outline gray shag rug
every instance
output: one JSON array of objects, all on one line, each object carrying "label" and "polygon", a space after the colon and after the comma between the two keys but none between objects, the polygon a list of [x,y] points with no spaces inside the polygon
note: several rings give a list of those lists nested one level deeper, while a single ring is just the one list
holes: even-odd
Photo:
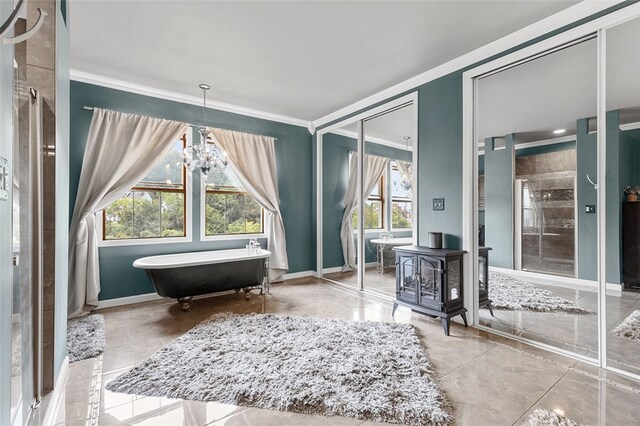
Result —
[{"label": "gray shag rug", "polygon": [[67,350],[70,363],[98,356],[104,352],[105,346],[104,317],[100,314],[91,314],[86,316],[70,319],[68,320],[67,331]]},{"label": "gray shag rug", "polygon": [[578,423],[566,417],[560,415],[553,411],[544,409],[536,409],[529,415],[523,424],[523,426],[580,426]]},{"label": "gray shag rug", "polygon": [[640,341],[640,310],[636,310],[632,313],[628,317],[612,330],[612,333],[619,336],[638,341]]},{"label": "gray shag rug", "polygon": [[219,314],[192,329],[130,371],[108,383],[105,388],[114,392],[222,403],[329,416],[344,416],[358,419],[417,425],[447,425],[453,423],[448,402],[435,377],[433,367],[412,325],[256,314],[245,315]]},{"label": "gray shag rug", "polygon": [[595,314],[594,312],[580,306],[574,302],[565,299],[555,295],[551,291],[537,287],[534,284],[523,281],[503,273],[494,272],[490,272],[489,277],[489,296],[495,309],[519,311],[526,311],[580,314]]}]

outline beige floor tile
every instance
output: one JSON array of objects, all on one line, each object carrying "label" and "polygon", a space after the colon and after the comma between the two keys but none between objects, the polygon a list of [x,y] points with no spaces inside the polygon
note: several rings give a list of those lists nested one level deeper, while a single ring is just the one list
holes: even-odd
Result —
[{"label": "beige floor tile", "polygon": [[601,425],[636,425],[640,423],[640,404],[629,403],[632,401],[640,401],[640,392],[633,391],[589,377],[577,372],[570,371],[529,410],[523,415],[518,424],[522,423],[533,410],[540,408],[551,410],[564,415],[580,424]]},{"label": "beige floor tile", "polygon": [[496,347],[442,378],[441,382],[448,397],[454,408],[454,414],[458,424],[483,425],[512,424],[553,386],[568,370],[531,356],[505,347]]},{"label": "beige floor tile", "polygon": [[[190,311],[185,313],[173,299],[104,310],[107,340],[103,366],[100,414],[100,425],[245,425],[368,425],[379,424],[346,418],[316,416],[220,404],[147,397],[109,392],[104,388],[104,384],[141,362],[154,352],[214,314],[225,312],[248,313],[274,313],[280,315],[306,316],[407,323],[413,324],[425,345],[448,398],[452,403],[457,424],[474,426],[511,424],[522,419],[533,407],[573,407],[578,418],[596,425],[603,414],[608,424],[621,424],[628,419],[616,411],[626,411],[622,404],[637,400],[640,383],[555,354],[459,324],[452,325],[450,338],[445,336],[439,321],[400,307],[392,316],[392,301],[315,279],[305,279],[290,283],[273,285],[271,295],[259,296],[254,293],[249,301],[245,301],[243,294],[232,294],[194,300]],[[96,362],[88,360],[70,365],[70,384],[65,391],[64,416],[59,418],[71,425],[84,423],[88,408],[88,397],[84,397],[92,378]],[[538,326],[547,332],[553,321],[543,324],[550,316],[545,314],[498,311],[501,326],[517,328],[521,331]],[[637,297],[631,301],[612,300],[608,302],[614,315],[637,305],[640,301]],[[569,293],[562,293],[566,298],[575,297],[587,305],[593,302],[593,295]],[[573,329],[583,330],[586,336],[588,328],[579,322]],[[606,410],[592,411],[602,402],[606,403]],[[584,395],[587,402],[580,402],[581,386],[585,386]],[[572,329],[571,321],[566,320],[561,328]],[[635,410],[625,409],[629,414],[636,415]]]}]

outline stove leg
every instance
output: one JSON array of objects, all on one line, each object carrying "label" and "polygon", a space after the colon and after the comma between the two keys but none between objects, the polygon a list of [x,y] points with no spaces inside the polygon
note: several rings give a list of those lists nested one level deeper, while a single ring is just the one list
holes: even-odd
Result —
[{"label": "stove leg", "polygon": [[392,310],[392,317],[394,316],[398,306],[398,304],[394,302]]},{"label": "stove leg", "polygon": [[245,288],[243,289],[245,293],[245,300],[248,301],[250,300],[250,296],[251,288]]},{"label": "stove leg", "polygon": [[491,303],[487,303],[489,304],[487,306],[490,312],[491,316],[495,318],[495,316],[493,312],[493,308]]},{"label": "stove leg", "polygon": [[461,314],[465,327],[468,327],[467,317],[466,316],[466,312],[462,312]]},{"label": "stove leg", "polygon": [[441,317],[441,323],[444,329],[445,335],[448,336],[450,335],[450,320],[449,318]]}]

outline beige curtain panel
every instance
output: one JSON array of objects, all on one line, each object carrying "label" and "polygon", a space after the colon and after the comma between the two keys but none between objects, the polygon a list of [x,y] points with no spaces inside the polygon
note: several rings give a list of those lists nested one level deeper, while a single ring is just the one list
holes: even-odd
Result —
[{"label": "beige curtain panel", "polygon": [[96,214],[124,195],[144,177],[160,160],[189,128],[190,124],[95,108],[87,140],[69,237],[69,277],[68,316],[75,317],[91,311],[97,305],[100,288],[100,278],[98,254],[98,238],[96,230]]},{"label": "beige curtain panel", "polygon": [[268,239],[267,249],[272,253],[269,263],[270,280],[276,280],[282,277],[289,269],[284,225],[281,213],[277,179],[274,138],[265,136],[220,129],[211,129],[220,148],[226,152],[231,168],[246,191],[265,211],[265,229]]},{"label": "beige curtain panel", "polygon": [[[357,160],[358,156],[354,153],[351,157],[349,180],[343,201],[345,209],[341,225],[340,236],[344,260],[343,272],[351,271],[356,268],[356,253],[353,233],[352,216],[358,206],[357,187]],[[388,158],[370,155],[364,155],[364,199],[367,199],[384,173],[389,162]]]}]

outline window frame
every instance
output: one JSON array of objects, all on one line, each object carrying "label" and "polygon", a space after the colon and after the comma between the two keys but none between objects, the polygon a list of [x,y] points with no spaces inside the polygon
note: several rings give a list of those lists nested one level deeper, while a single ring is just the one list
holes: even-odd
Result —
[{"label": "window frame", "polygon": [[[389,227],[390,231],[413,231],[413,216],[412,214],[411,225],[412,226],[404,228],[397,228],[393,226],[393,203],[395,202],[410,203],[412,212],[413,214],[413,198],[401,197],[393,196],[393,190],[391,187],[391,194],[389,208],[390,217],[389,220]],[[391,177],[393,170],[399,171],[395,162],[397,160],[392,160],[390,166],[389,173],[390,181],[390,185],[393,185],[393,181]]]},{"label": "window frame", "polygon": [[[101,215],[101,220],[96,220],[97,230],[100,236],[98,240],[98,247],[105,247],[162,244],[181,243],[185,243],[192,242],[192,176],[186,172],[186,168],[182,165],[183,186],[182,190],[175,190],[164,188],[143,187],[137,186],[132,187],[129,192],[156,192],[183,193],[183,207],[185,235],[177,237],[157,237],[137,238],[115,239],[105,239],[106,225],[106,208],[97,213]],[[183,147],[190,146],[192,140],[190,131],[187,131],[179,140],[183,140]]]},{"label": "window frame", "polygon": [[206,198],[207,194],[233,194],[238,195],[242,194],[251,197],[247,191],[239,191],[209,190],[207,188],[207,182],[201,182],[200,201],[200,241],[207,241],[238,240],[246,240],[252,238],[267,238],[265,219],[265,209],[261,206],[261,214],[262,232],[258,233],[230,233],[211,235],[206,235]]},{"label": "window frame", "polygon": [[364,228],[365,233],[368,232],[382,232],[387,229],[386,224],[386,217],[385,212],[386,208],[385,191],[385,178],[386,172],[382,174],[378,183],[379,187],[379,194],[377,195],[370,194],[365,201],[365,203],[371,201],[380,203],[380,210],[379,208],[380,216],[379,221],[380,225],[379,227],[369,228]]}]

